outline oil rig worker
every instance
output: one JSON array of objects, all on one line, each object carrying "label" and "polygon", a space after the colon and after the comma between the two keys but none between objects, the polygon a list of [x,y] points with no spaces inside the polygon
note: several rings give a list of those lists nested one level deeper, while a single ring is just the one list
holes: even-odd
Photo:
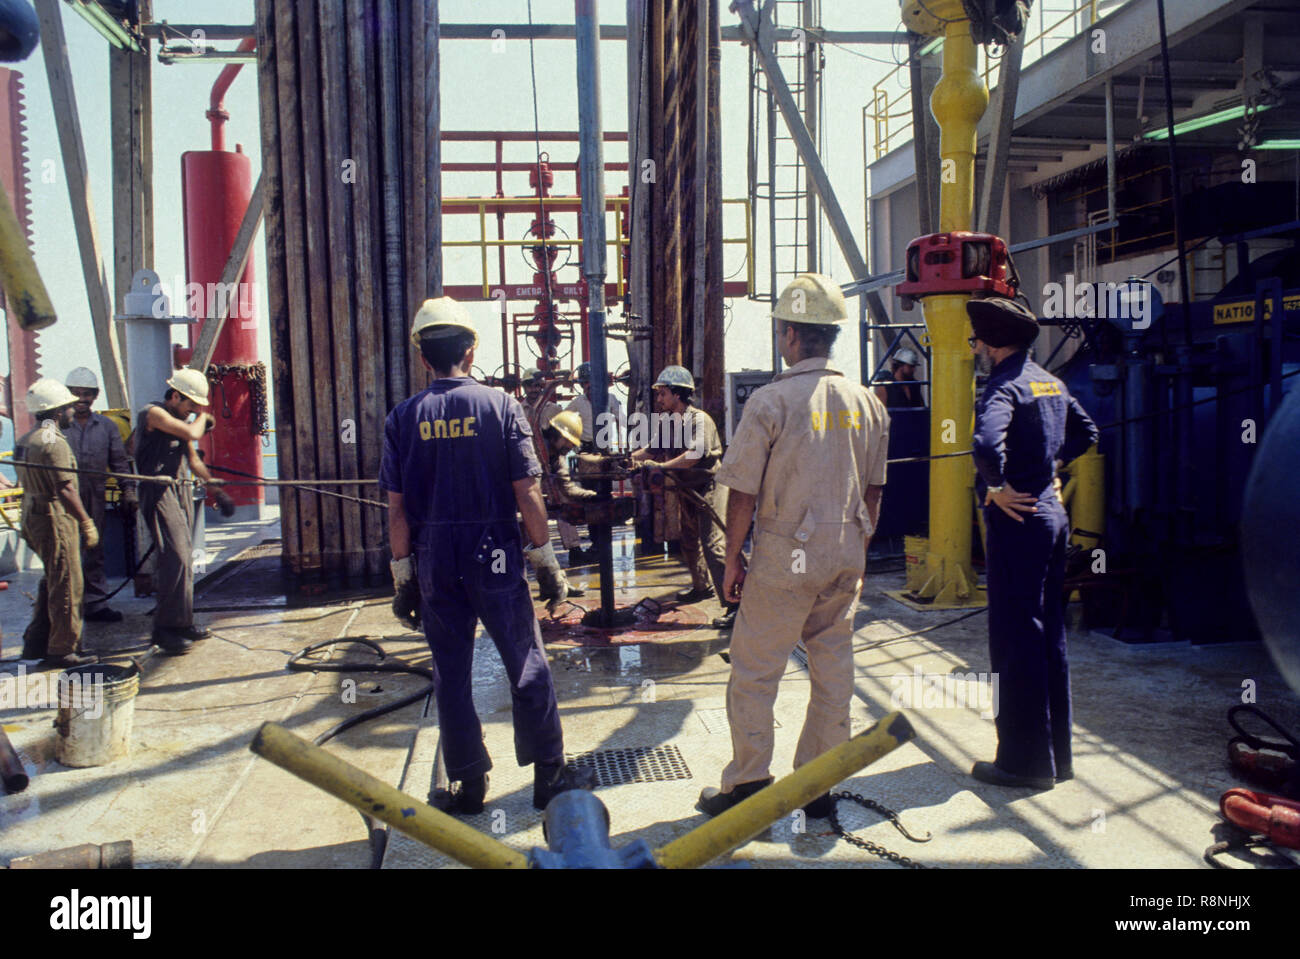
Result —
[{"label": "oil rig worker", "polygon": [[566,410],[553,415],[543,432],[549,458],[550,474],[548,479],[549,491],[552,502],[557,506],[573,504],[596,499],[599,492],[581,486],[573,477],[568,463],[568,453],[580,447],[581,441],[581,420],[576,412]]},{"label": "oil rig worker", "polygon": [[875,395],[888,408],[913,408],[924,407],[924,401],[915,374],[920,359],[915,351],[905,347],[896,352],[890,362],[890,376],[886,384],[875,387]]},{"label": "oil rig worker", "polygon": [[82,540],[91,549],[99,543],[99,533],[78,492],[77,463],[63,431],[69,427],[76,399],[63,384],[52,378],[43,378],[31,385],[26,396],[27,411],[37,420],[35,428],[15,441],[14,460],[33,466],[15,465],[19,484],[24,490],[21,517],[22,538],[41,558],[45,572],[39,585],[33,618],[24,635],[23,659],[43,659],[46,665],[68,667],[96,663],[97,657],[79,653],[82,634],[83,577],[81,557]]},{"label": "oil rig worker", "polygon": [[[491,764],[472,697],[472,664],[477,622],[481,619],[500,655],[511,686],[516,757],[520,766],[534,764],[533,803],[540,810],[560,791],[594,786],[594,773],[565,765],[563,739],[553,682],[523,567],[525,553],[534,566],[544,596],[553,604],[566,596],[568,584],[551,547],[532,431],[517,399],[478,383],[470,375],[478,339],[471,317],[461,304],[446,296],[424,301],[415,316],[412,334],[425,366],[436,378],[428,388],[396,406],[387,417],[380,482],[388,497],[395,615],[411,624],[418,615],[435,663],[434,688],[450,791],[430,795],[430,802],[446,811],[467,814],[482,812]],[[523,542],[516,512],[523,514]]]},{"label": "oil rig worker", "polygon": [[[67,438],[79,467],[84,470],[131,473],[130,464],[119,429],[111,419],[90,410],[100,391],[97,377],[89,368],[79,367],[69,372],[64,383],[77,400]],[[108,588],[104,571],[103,543],[82,549],[84,585],[84,620],[98,622],[121,622],[123,615],[107,605]],[[80,495],[84,506],[99,531],[104,528],[107,477],[83,472],[79,478]],[[138,508],[137,483],[129,480],[119,480],[119,511],[124,523],[133,525]]]},{"label": "oil rig worker", "polygon": [[[734,755],[722,773],[721,789],[705,788],[696,807],[709,815],[719,814],[769,784],[773,745],[773,711],[780,681],[795,646],[803,640],[811,676],[811,697],[793,762],[796,768],[849,739],[853,673],[853,621],[863,577],[863,558],[878,519],[886,471],[889,418],[880,400],[829,364],[830,350],[849,311],[838,285],[824,275],[805,273],[795,278],[782,293],[773,313],[781,356],[789,367],[750,397],[717,479],[729,488],[725,588],[727,599],[741,603],[730,647],[731,669],[726,698]],[[826,793],[804,808],[809,816],[826,817],[832,808]],[[741,550],[753,520],[755,531],[752,559],[746,572]]]},{"label": "oil rig worker", "polygon": [[[712,514],[725,508],[715,480],[722,458],[722,445],[716,426],[709,414],[692,403],[695,386],[691,373],[681,366],[666,366],[653,385],[655,407],[657,412],[680,418],[682,445],[669,447],[666,459],[657,464],[660,469],[676,471],[668,474],[678,487],[678,501],[680,505],[680,545],[692,582],[691,588],[677,592],[678,600],[689,604],[713,597],[715,588],[725,613],[713,622],[717,628],[732,628],[736,604],[728,602],[723,588],[725,573],[725,542],[723,532]],[[631,458],[635,463],[649,459],[653,448],[647,446],[632,453]],[[654,436],[661,437],[665,431],[659,429]]]},{"label": "oil rig worker", "polygon": [[[211,631],[193,620],[193,554],[192,550],[193,502],[188,483],[143,483],[139,494],[141,514],[158,554],[155,582],[157,601],[152,639],[167,655],[182,655],[188,653],[194,642],[209,638]],[[209,487],[219,487],[223,481],[213,478],[200,457],[195,444],[216,425],[212,415],[201,411],[209,402],[209,384],[206,375],[198,370],[180,369],[167,382],[163,403],[151,403],[137,415],[133,450],[139,474],[180,479],[182,464]],[[224,510],[233,510],[233,502],[218,488],[213,494]]]},{"label": "oil rig worker", "polygon": [[992,671],[999,677],[999,703],[995,718],[998,744],[994,762],[976,762],[971,774],[981,781],[1001,786],[1051,789],[1055,782],[1072,778],[1071,707],[1064,615],[1063,581],[1069,520],[1054,487],[1057,462],[1072,460],[1098,441],[1098,428],[1060,381],[1033,362],[1027,352],[1039,333],[1037,318],[1023,303],[1000,297],[970,300],[966,306],[973,330],[971,344],[979,370],[991,374],[977,406],[973,450],[985,517],[990,658]]}]

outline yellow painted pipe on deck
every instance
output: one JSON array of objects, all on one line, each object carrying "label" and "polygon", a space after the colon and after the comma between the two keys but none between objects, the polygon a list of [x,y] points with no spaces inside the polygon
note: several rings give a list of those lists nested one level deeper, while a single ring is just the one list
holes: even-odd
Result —
[{"label": "yellow painted pipe on deck", "polygon": [[[970,231],[974,220],[976,127],[988,104],[989,92],[976,70],[976,50],[961,0],[929,0],[916,9],[903,8],[910,27],[944,35],[943,71],[931,97],[931,110],[940,129],[940,169],[931,173],[940,179],[939,232]],[[929,544],[926,560],[926,580],[918,596],[944,606],[980,605],[971,558],[974,467],[969,457],[948,456],[930,460]],[[974,364],[969,344],[970,326],[965,307],[970,296],[949,294],[924,297],[923,308],[931,346],[931,455],[949,454],[971,449],[974,417]]]},{"label": "yellow painted pipe on deck", "polygon": [[[1071,532],[1070,543],[1086,549],[1092,549],[1100,545],[1100,536],[1105,534],[1105,459],[1095,444],[1068,465],[1070,476],[1069,485],[1069,496],[1065,497],[1069,513]],[[1084,530],[1099,536],[1074,533],[1074,530]]]},{"label": "yellow painted pipe on deck", "polygon": [[474,868],[529,868],[524,855],[385,783],[321,748],[313,745],[278,724],[263,723],[250,746],[251,751],[356,808],[366,815],[383,821],[409,836]]},{"label": "yellow painted pipe on deck", "polygon": [[827,792],[833,787],[913,738],[914,731],[903,714],[895,711],[869,729],[802,766],[793,773],[656,851],[655,857],[662,868],[680,869],[700,867],[747,842],[770,825]]},{"label": "yellow painted pipe on deck", "polygon": [[39,330],[50,326],[56,322],[57,316],[5,187],[0,183],[0,285],[4,290],[7,310],[24,330]]}]

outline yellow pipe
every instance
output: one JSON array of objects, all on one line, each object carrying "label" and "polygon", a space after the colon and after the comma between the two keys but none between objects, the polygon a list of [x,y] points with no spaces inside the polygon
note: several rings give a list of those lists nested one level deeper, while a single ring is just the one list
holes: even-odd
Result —
[{"label": "yellow pipe", "polygon": [[[929,534],[926,583],[918,592],[919,598],[945,607],[979,604],[971,558],[974,470],[970,457],[947,455],[971,449],[974,414],[974,363],[968,343],[970,328],[965,308],[969,295],[928,296],[922,302],[932,350],[931,379],[931,455],[930,480]],[[988,104],[989,92],[976,70],[976,48],[960,0],[930,0],[922,12],[943,21],[943,71],[931,98],[931,110],[941,130],[939,232],[971,230],[973,221],[976,127]]]},{"label": "yellow pipe", "polygon": [[313,745],[278,724],[268,722],[263,724],[250,746],[251,751],[360,810],[366,815],[383,821],[409,836],[474,868],[529,868],[525,856],[449,816],[394,788],[321,748]]},{"label": "yellow pipe", "polygon": [[816,758],[786,777],[656,851],[656,859],[662,868],[682,869],[699,867],[747,842],[770,825],[825,793],[834,786],[913,738],[915,733],[902,712],[892,712],[868,730]]},{"label": "yellow pipe", "polygon": [[23,330],[39,330],[50,326],[56,322],[57,316],[4,185],[0,183],[0,285],[4,289],[7,311],[16,318]]},{"label": "yellow pipe", "polygon": [[[1094,445],[1069,464],[1071,494],[1069,498],[1069,509],[1071,530],[1070,543],[1086,549],[1096,548],[1100,543],[1100,536],[1105,534],[1105,458],[1098,450],[1098,446]],[[1073,530],[1084,530],[1100,535],[1096,536],[1076,534]]]}]

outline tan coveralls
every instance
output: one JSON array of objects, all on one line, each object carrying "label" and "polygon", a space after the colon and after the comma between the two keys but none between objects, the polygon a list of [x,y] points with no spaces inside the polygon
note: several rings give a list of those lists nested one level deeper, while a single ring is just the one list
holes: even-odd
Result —
[{"label": "tan coveralls", "polygon": [[44,568],[32,619],[24,635],[24,648],[28,653],[58,657],[77,652],[82,632],[83,577],[79,523],[59,500],[57,490],[64,483],[70,481],[77,492],[77,464],[67,440],[57,426],[51,423],[37,427],[15,443],[15,459],[58,469],[32,469],[16,466],[17,478],[24,491],[21,517],[22,537],[41,558]]},{"label": "tan coveralls", "polygon": [[[710,509],[677,490],[676,497],[680,504],[680,544],[683,557],[691,576],[693,590],[706,590],[712,585],[721,601],[725,576],[725,536]],[[669,472],[669,477],[676,483],[700,497],[721,517],[725,515],[725,497],[717,487],[716,477],[722,455],[721,440],[713,420],[704,410],[690,405],[682,415],[684,435],[694,435],[694,450],[703,453],[697,467]],[[670,451],[669,459],[674,458],[685,451],[685,447]]]},{"label": "tan coveralls", "polygon": [[802,639],[809,659],[811,697],[794,761],[796,768],[849,738],[849,710],[853,688],[852,623],[865,565],[865,549],[872,530],[865,502],[867,487],[885,484],[889,419],[884,407],[873,395],[829,366],[826,358],[812,358],[793,365],[751,396],[717,479],[720,484],[757,497],[754,543],[730,648],[732,670],[726,694],[734,757],[722,774],[722,790],[768,778],[773,751],[773,710],[779,683],[796,644]]}]

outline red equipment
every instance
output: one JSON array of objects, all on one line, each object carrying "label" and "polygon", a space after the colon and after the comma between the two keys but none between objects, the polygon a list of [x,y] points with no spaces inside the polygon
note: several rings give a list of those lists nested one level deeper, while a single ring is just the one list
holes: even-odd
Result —
[{"label": "red equipment", "polygon": [[[229,300],[229,315],[216,346],[208,373],[212,384],[212,411],[217,426],[200,443],[208,463],[260,477],[262,473],[262,432],[268,408],[265,369],[258,361],[253,255],[233,291],[218,288],[252,193],[251,161],[237,144],[234,153],[225,149],[224,124],[229,117],[222,98],[242,66],[235,63],[225,68],[213,88],[207,116],[212,124],[212,150],[187,152],[182,155],[183,201],[187,281],[194,295],[185,297],[199,323],[190,327],[190,348],[195,347],[204,323],[220,314],[224,301]],[[261,486],[233,486],[228,491],[237,506],[259,506],[264,499]],[[253,50],[255,40],[241,42],[240,50]]]},{"label": "red equipment", "polygon": [[964,231],[955,231],[918,237],[908,245],[905,262],[905,280],[896,289],[904,310],[910,310],[916,299],[931,295],[952,294],[975,294],[1014,297],[1019,289],[1019,278],[1004,241],[996,235]]},{"label": "red equipment", "polygon": [[1226,791],[1221,798],[1220,807],[1221,813],[1226,820],[1253,833],[1262,834],[1275,845],[1293,849],[1300,849],[1300,803],[1277,796],[1239,788]]}]

